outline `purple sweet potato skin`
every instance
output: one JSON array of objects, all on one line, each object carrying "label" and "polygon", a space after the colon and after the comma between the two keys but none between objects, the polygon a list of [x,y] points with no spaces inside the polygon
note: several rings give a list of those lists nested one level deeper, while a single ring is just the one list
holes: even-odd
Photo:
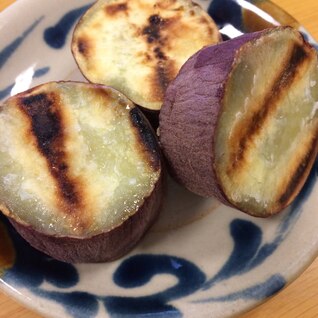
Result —
[{"label": "purple sweet potato skin", "polygon": [[145,199],[144,204],[140,207],[138,211],[120,225],[110,231],[86,238],[81,239],[69,237],[62,237],[50,235],[37,231],[30,226],[25,225],[18,222],[14,218],[9,218],[10,221],[20,235],[32,246],[37,249],[58,260],[70,263],[95,263],[112,261],[121,257],[129,252],[140,240],[155,221],[159,213],[163,195],[163,175],[161,175],[156,184],[152,193]]},{"label": "purple sweet potato skin", "polygon": [[256,40],[264,34],[267,30],[248,34],[220,44],[206,47],[195,54],[184,64],[175,80],[169,86],[166,92],[164,103],[159,116],[160,132],[160,141],[171,172],[178,181],[191,191],[199,195],[207,197],[214,196],[224,203],[231,206],[226,197],[218,180],[214,165],[214,134],[222,105],[222,101],[226,88],[226,83],[238,50],[247,42]]}]

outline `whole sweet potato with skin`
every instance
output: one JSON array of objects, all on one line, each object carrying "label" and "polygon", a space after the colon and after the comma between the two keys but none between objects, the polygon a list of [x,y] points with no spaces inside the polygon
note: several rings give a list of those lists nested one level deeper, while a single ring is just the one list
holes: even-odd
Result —
[{"label": "whole sweet potato with skin", "polygon": [[0,209],[6,215],[17,230],[32,246],[59,260],[67,262],[96,262],[109,261],[120,257],[126,253],[138,242],[155,220],[159,212],[163,191],[161,157],[156,137],[148,122],[138,108],[126,97],[112,88],[85,83],[67,82],[51,82],[34,88],[10,98],[0,107]]},{"label": "whole sweet potato with skin", "polygon": [[277,213],[291,203],[302,187],[309,173],[318,151],[317,139],[318,133],[318,72],[317,53],[303,38],[300,33],[288,27],[279,27],[242,36],[214,46],[205,47],[190,58],[181,69],[177,77],[168,87],[160,115],[160,139],[165,156],[176,179],[190,190],[202,196],[215,196],[224,203],[255,216],[264,217]]}]

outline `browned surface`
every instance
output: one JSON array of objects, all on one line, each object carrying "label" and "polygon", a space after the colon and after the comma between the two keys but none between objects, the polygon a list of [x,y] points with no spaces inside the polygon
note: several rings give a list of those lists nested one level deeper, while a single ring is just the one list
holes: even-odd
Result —
[{"label": "browned surface", "polygon": [[120,13],[126,13],[128,8],[128,4],[124,2],[121,3],[115,4],[114,4],[107,6],[105,9],[106,16],[114,16]]},{"label": "browned surface", "polygon": [[[303,78],[303,74],[308,71],[312,60],[316,59],[316,51],[308,45],[303,45],[301,37],[297,42],[291,43],[284,61],[274,69],[276,73],[268,87],[266,95],[252,105],[250,110],[238,124],[234,128],[229,140],[230,149],[230,156],[229,165],[227,168],[227,174],[232,178],[247,170],[249,164],[247,161],[249,151],[252,151],[258,136],[270,121],[281,101],[288,94],[289,90]],[[303,185],[309,173],[310,168],[315,158],[315,154],[317,151],[317,141],[313,132],[306,140],[299,149],[299,154],[289,161],[289,173],[280,183],[278,187],[277,198],[277,204],[271,208],[272,213],[279,211],[293,200]]]},{"label": "browned surface", "polygon": [[34,140],[35,147],[39,155],[44,157],[49,171],[56,184],[56,194],[59,210],[74,218],[74,226],[78,226],[84,230],[90,227],[90,216],[83,212],[87,209],[84,203],[85,194],[83,192],[85,181],[78,178],[72,177],[69,168],[68,157],[65,148],[65,143],[66,139],[65,132],[67,129],[67,123],[63,114],[63,105],[57,92],[52,91],[47,93],[36,93],[20,98],[16,101],[17,105],[25,115],[26,119],[30,124],[30,129],[29,133],[26,137],[26,142]]},{"label": "browned surface", "polygon": [[[113,3],[103,3],[98,12],[104,12],[96,18],[92,17],[92,12],[96,13],[94,5],[90,10],[90,14],[82,18],[74,33],[72,50],[79,66],[85,77],[91,81],[113,86],[124,93],[137,104],[149,109],[160,109],[164,94],[168,85],[175,76],[185,60],[203,46],[218,42],[220,37],[214,23],[204,11],[198,13],[196,4],[189,6],[180,0],[151,1],[135,0],[130,2],[120,1]],[[121,60],[117,60],[118,53],[114,53],[111,48],[105,45],[112,46],[111,42],[107,40],[112,38],[111,26],[122,21],[119,27],[124,28],[125,40],[115,38],[111,41],[125,41],[121,45],[132,48],[128,55],[132,66],[127,65],[125,74],[116,71],[116,65],[120,70],[122,61],[127,56],[122,56]],[[139,19],[135,21],[136,9],[141,13]],[[127,76],[136,78],[134,82],[130,82]],[[97,44],[103,36],[103,46]],[[108,65],[108,60],[114,61],[112,65]],[[120,84],[114,78],[121,79]]]},{"label": "browned surface", "polygon": [[229,140],[232,149],[230,162],[232,163],[228,170],[228,174],[232,174],[243,168],[245,160],[245,155],[253,144],[255,139],[266,124],[266,122],[271,120],[271,117],[280,103],[280,100],[288,94],[288,91],[293,83],[301,80],[302,71],[305,70],[304,64],[308,64],[309,60],[313,59],[313,49],[311,53],[305,51],[305,47],[295,42],[289,51],[289,56],[285,57],[285,62],[275,68],[276,75],[272,84],[267,90],[267,95],[261,100],[259,104],[253,105],[254,110],[245,115],[244,119],[234,127],[234,131]]},{"label": "browned surface", "polygon": [[77,44],[79,53],[86,57],[88,57],[90,53],[91,46],[90,39],[84,36],[83,36],[78,39]]},{"label": "browned surface", "polygon": [[285,206],[292,202],[301,188],[305,182],[310,172],[310,168],[314,162],[316,158],[318,144],[317,146],[317,134],[310,136],[306,141],[307,147],[303,149],[308,149],[298,158],[294,159],[290,176],[281,182],[280,188],[282,192],[278,193],[279,197],[278,201],[281,205]]}]

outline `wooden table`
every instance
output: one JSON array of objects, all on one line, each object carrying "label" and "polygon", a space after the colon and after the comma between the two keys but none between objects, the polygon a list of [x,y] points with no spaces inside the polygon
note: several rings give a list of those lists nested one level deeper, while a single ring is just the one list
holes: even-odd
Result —
[{"label": "wooden table", "polygon": [[[300,277],[281,292],[274,297],[250,312],[239,317],[242,318],[314,318],[318,317],[318,257],[314,262]],[[318,39],[318,0],[274,0],[272,1],[283,8],[293,16],[304,26],[310,31],[314,38]],[[40,318],[41,316],[25,308],[16,302],[0,292],[0,318]],[[0,0],[0,11],[15,1],[13,0]],[[317,233],[318,236],[318,228]]]}]

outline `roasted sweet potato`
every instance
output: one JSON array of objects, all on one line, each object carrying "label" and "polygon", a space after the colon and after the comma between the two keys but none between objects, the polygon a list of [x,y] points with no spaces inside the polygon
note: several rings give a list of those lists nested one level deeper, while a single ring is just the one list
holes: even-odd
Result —
[{"label": "roasted sweet potato", "polygon": [[161,107],[165,91],[169,83],[174,79],[183,63],[193,54],[207,44],[217,43],[221,39],[218,29],[212,19],[201,7],[189,0],[98,0],[81,18],[74,31],[72,42],[72,52],[79,67],[84,76],[91,82],[109,85],[122,92],[135,103],[146,109],[158,111]]},{"label": "roasted sweet potato", "polygon": [[264,217],[277,213],[290,204],[302,188],[316,157],[318,149],[318,73],[317,52],[307,43],[299,32],[289,27],[277,27],[239,37],[217,45],[204,48],[194,55],[185,63],[177,77],[169,86],[160,115],[160,140],[172,171],[176,178],[190,190],[203,196],[215,196],[224,203],[255,216]]},{"label": "roasted sweet potato", "polygon": [[26,91],[10,98],[0,107],[0,196],[1,210],[10,220],[20,234],[36,248],[57,259],[68,262],[99,262],[113,260],[128,252],[140,239],[154,221],[159,211],[162,194],[162,174],[161,159],[156,137],[147,121],[137,107],[122,94],[111,88],[93,84],[69,82],[51,82]]}]

